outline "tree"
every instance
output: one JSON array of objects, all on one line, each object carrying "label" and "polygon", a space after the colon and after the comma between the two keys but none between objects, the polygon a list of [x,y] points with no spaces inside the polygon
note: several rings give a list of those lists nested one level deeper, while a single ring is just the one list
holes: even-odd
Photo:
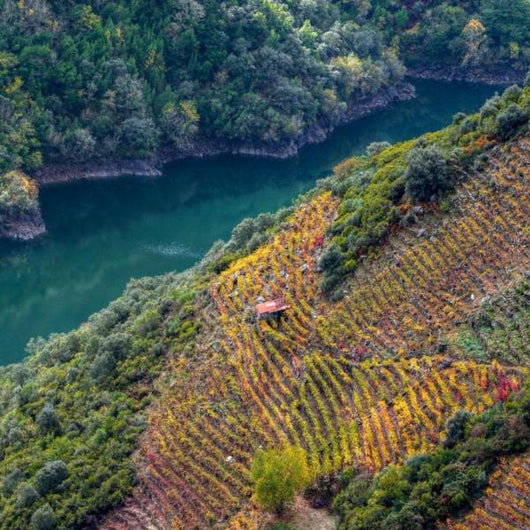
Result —
[{"label": "tree", "polygon": [[186,100],[177,105],[172,102],[165,104],[162,110],[162,115],[160,119],[161,127],[165,134],[175,145],[180,146],[191,140],[198,131],[199,116],[194,102],[190,100]]},{"label": "tree", "polygon": [[449,189],[452,184],[452,173],[444,155],[438,147],[434,146],[429,146],[425,147],[417,147],[411,151],[408,157],[408,168],[405,174],[406,190],[409,195],[413,200],[424,201],[428,201],[432,196]]},{"label": "tree", "polygon": [[54,490],[68,477],[69,473],[66,464],[61,460],[47,462],[37,473],[36,476],[37,489],[42,496]]},{"label": "tree", "polygon": [[17,493],[16,501],[15,505],[19,508],[28,507],[39,498],[39,495],[35,489],[31,485],[27,484],[22,484]]},{"label": "tree", "polygon": [[528,21],[530,18],[530,3],[526,0],[483,0],[482,17],[485,23],[486,30],[493,40],[505,44],[509,44],[510,42],[521,43],[528,40]]},{"label": "tree", "polygon": [[2,494],[4,497],[8,497],[12,495],[20,481],[23,479],[23,475],[19,468],[14,468],[10,473],[6,475],[3,481],[2,488]]},{"label": "tree", "polygon": [[55,433],[60,432],[60,424],[54,406],[50,403],[46,403],[36,419],[36,422],[42,434]]},{"label": "tree", "polygon": [[153,154],[157,144],[157,130],[152,120],[148,118],[131,117],[123,121],[119,128],[122,143],[126,152],[136,153],[139,158],[147,157]]},{"label": "tree", "polygon": [[463,64],[473,64],[479,61],[480,57],[480,49],[486,38],[486,31],[481,22],[477,19],[471,19],[464,28],[463,33],[466,46],[466,53],[463,60]]},{"label": "tree", "polygon": [[306,455],[303,449],[296,447],[290,447],[282,450],[259,451],[253,463],[252,470],[252,477],[254,481],[254,492],[256,501],[265,509],[279,513],[283,511],[286,505],[294,500],[295,494],[309,485],[310,475]]},{"label": "tree", "polygon": [[512,102],[504,112],[498,115],[496,125],[498,135],[503,139],[507,139],[517,132],[517,131],[529,118],[519,105]]},{"label": "tree", "polygon": [[374,156],[380,153],[392,145],[389,142],[385,141],[377,141],[369,144],[366,150],[368,155],[370,156]]},{"label": "tree", "polygon": [[472,416],[468,411],[459,410],[451,417],[447,423],[447,435],[444,444],[445,447],[452,448],[458,442],[464,439],[465,435],[465,430],[468,423]]},{"label": "tree", "polygon": [[53,530],[56,525],[56,518],[54,512],[49,504],[46,504],[38,509],[34,512],[31,518],[31,523],[34,530]]}]

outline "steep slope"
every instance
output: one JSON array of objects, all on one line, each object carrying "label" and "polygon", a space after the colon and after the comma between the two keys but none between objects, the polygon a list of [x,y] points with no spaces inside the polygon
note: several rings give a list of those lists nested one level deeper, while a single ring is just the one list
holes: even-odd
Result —
[{"label": "steep slope", "polygon": [[[427,234],[415,229],[403,231],[389,242],[379,259],[366,265],[346,287],[346,297],[336,305],[319,295],[317,266],[327,228],[333,220],[338,203],[326,192],[302,206],[272,242],[230,266],[209,285],[211,300],[201,313],[205,323],[196,353],[171,367],[175,384],[165,392],[151,415],[150,426],[137,457],[140,483],[133,498],[104,522],[102,528],[122,529],[151,524],[155,528],[201,528],[225,522],[237,529],[250,494],[249,465],[258,446],[300,445],[306,449],[315,479],[354,464],[373,471],[434,446],[447,419],[459,408],[481,413],[503,397],[502,388],[517,389],[528,369],[493,363],[474,361],[444,339],[465,326],[470,316],[480,311],[481,303],[521,280],[530,264],[530,235],[526,228],[530,203],[528,191],[530,142],[526,137],[490,151],[487,165],[458,190],[450,216],[435,212],[425,219]],[[258,297],[285,297],[291,308],[282,324],[254,320],[253,307]]]},{"label": "steep slope", "polygon": [[[299,446],[306,455],[312,480],[332,477],[346,469],[360,469],[370,476],[392,463],[400,464],[418,452],[427,452],[446,441],[445,423],[461,409],[488,417],[510,407],[528,375],[528,272],[530,268],[529,196],[530,160],[530,89],[514,88],[486,103],[477,116],[457,116],[449,128],[396,146],[372,144],[367,155],[347,161],[291,209],[245,221],[235,228],[230,242],[217,244],[201,263],[187,273],[133,282],[122,297],[75,332],[30,343],[31,355],[25,363],[0,369],[0,528],[10,530],[37,527],[78,528],[86,524],[106,529],[151,528],[260,528],[262,515],[254,510],[250,469],[258,449]],[[284,297],[289,307],[281,321],[256,319],[255,305],[264,299]]]},{"label": "steep slope", "polygon": [[489,486],[486,490],[484,498],[479,501],[474,509],[462,521],[456,522],[447,521],[447,528],[453,530],[496,529],[513,530],[527,527],[530,516],[530,458],[528,454],[503,462],[499,469],[492,474]]}]

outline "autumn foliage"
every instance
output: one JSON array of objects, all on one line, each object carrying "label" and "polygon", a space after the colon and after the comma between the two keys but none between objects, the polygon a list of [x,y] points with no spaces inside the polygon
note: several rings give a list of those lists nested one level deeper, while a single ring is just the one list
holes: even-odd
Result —
[{"label": "autumn foliage", "polygon": [[[331,475],[352,465],[371,473],[433,447],[442,440],[445,423],[459,410],[481,413],[514,392],[527,373],[528,358],[521,357],[515,340],[499,353],[492,343],[483,342],[485,359],[470,357],[454,339],[480,310],[482,301],[504,291],[520,279],[530,264],[530,234],[527,229],[530,200],[528,193],[530,142],[522,140],[505,151],[493,152],[486,168],[461,187],[451,215],[431,214],[428,236],[419,237],[415,232],[401,233],[384,248],[378,258],[361,267],[345,288],[344,300],[336,304],[323,299],[319,290],[318,262],[337,209],[337,201],[326,192],[299,207],[280,232],[266,244],[211,279],[200,315],[203,327],[193,355],[176,352],[169,371],[172,384],[164,389],[149,418],[150,427],[135,458],[140,480],[133,497],[108,517],[102,528],[120,530],[155,522],[161,528],[199,529],[208,527],[253,528],[258,524],[252,506],[253,482],[252,464],[260,450],[300,447],[307,459],[308,472],[312,478]],[[282,321],[255,318],[254,308],[259,298],[272,299],[284,296],[290,307]]]}]

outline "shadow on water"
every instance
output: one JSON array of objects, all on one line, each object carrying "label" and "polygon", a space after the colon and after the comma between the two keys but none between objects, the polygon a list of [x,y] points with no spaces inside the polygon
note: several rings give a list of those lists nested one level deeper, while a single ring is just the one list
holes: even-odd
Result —
[{"label": "shadow on water", "polygon": [[298,157],[285,161],[228,156],[197,160],[187,160],[168,165],[161,178],[127,178],[103,181],[81,182],[44,188],[41,192],[41,202],[48,233],[44,238],[28,244],[0,243],[0,365],[16,361],[24,357],[24,347],[30,337],[73,329],[120,294],[130,278],[184,270],[201,258],[215,240],[228,238],[233,227],[244,218],[290,204],[293,198],[312,187],[316,179],[327,176],[335,165],[345,158],[362,152],[370,142],[384,140],[391,142],[401,141],[444,126],[457,111],[475,111],[495,90],[490,87],[457,83],[422,82],[416,82],[418,96],[415,100],[398,104],[336,131],[322,144],[304,148]]}]

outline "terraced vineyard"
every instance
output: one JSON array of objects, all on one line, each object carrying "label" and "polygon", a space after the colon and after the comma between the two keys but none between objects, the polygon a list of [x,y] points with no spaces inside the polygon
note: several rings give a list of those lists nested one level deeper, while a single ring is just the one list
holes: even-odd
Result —
[{"label": "terraced vineyard", "polygon": [[492,476],[484,498],[480,500],[475,508],[462,521],[456,522],[449,521],[446,527],[451,530],[481,530],[485,529],[500,530],[515,530],[527,528],[530,520],[530,455],[526,454],[503,464]]},{"label": "terraced vineyard", "polygon": [[460,356],[472,355],[482,360],[493,359],[502,359],[515,365],[522,364],[528,364],[530,352],[530,277],[528,277],[513,288],[499,296],[486,300],[479,312],[475,313],[467,325],[462,327],[459,333],[451,338],[451,348],[455,349]]},{"label": "terraced vineyard", "polygon": [[427,345],[435,345],[441,333],[466,320],[470,310],[476,309],[489,293],[499,292],[525,271],[529,263],[530,233],[527,226],[530,215],[530,196],[528,189],[530,178],[529,156],[530,144],[526,139],[498,159],[492,158],[490,171],[477,175],[465,184],[460,195],[458,210],[439,224],[428,238],[424,237],[418,242],[409,241],[408,247],[390,242],[390,251],[394,259],[383,261],[379,273],[358,275],[346,299],[318,317],[317,329],[327,347],[352,354],[352,343],[359,354],[387,358],[392,356],[424,352]]},{"label": "terraced vineyard", "polygon": [[[458,194],[457,205],[450,216],[433,215],[426,235],[406,231],[389,242],[378,260],[366,265],[348,286],[345,298],[339,304],[326,303],[319,294],[317,265],[327,230],[335,215],[337,202],[326,192],[298,209],[286,228],[269,243],[212,279],[200,318],[204,323],[200,342],[193,356],[176,355],[167,377],[171,378],[150,418],[150,428],[136,457],[139,480],[134,496],[105,520],[102,528],[118,530],[128,528],[195,529],[219,526],[237,529],[256,528],[260,525],[249,504],[251,460],[259,446],[298,445],[306,449],[314,478],[354,464],[374,471],[434,445],[446,420],[459,408],[479,413],[517,389],[527,371],[528,333],[522,325],[504,326],[507,357],[498,353],[499,331],[483,335],[485,362],[469,360],[455,338],[487,301],[522,280],[530,265],[530,208],[529,179],[530,141],[522,140],[505,151],[493,151],[487,171],[468,180]],[[282,322],[255,319],[254,307],[259,299],[283,296],[291,306]]]}]

